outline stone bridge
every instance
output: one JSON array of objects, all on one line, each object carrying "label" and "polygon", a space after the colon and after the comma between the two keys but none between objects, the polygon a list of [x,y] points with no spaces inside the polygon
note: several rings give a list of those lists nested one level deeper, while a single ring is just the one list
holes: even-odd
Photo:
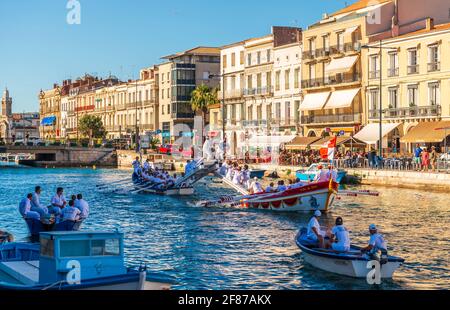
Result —
[{"label": "stone bridge", "polygon": [[107,148],[87,148],[79,147],[57,146],[8,146],[0,146],[0,153],[19,154],[33,154],[36,158],[33,160],[24,160],[19,162],[20,164],[38,167],[70,167],[91,166],[95,165],[99,167],[117,167],[117,155],[115,149]]}]

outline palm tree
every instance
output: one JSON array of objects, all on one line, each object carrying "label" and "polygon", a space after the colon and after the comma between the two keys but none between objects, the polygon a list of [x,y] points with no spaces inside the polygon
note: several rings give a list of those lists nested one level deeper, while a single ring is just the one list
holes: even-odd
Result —
[{"label": "palm tree", "polygon": [[202,84],[202,85],[197,86],[195,90],[191,94],[191,98],[190,102],[192,110],[198,114],[201,114],[202,118],[202,129],[206,122],[206,116],[208,111],[208,107],[219,102],[217,96],[218,92],[217,88],[213,89],[206,85]]}]

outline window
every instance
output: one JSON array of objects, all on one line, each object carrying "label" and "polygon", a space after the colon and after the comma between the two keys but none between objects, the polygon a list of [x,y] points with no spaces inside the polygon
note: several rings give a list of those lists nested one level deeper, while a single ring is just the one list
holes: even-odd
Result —
[{"label": "window", "polygon": [[276,109],[275,114],[276,114],[275,116],[277,120],[280,120],[281,118],[281,104],[282,103],[278,102],[276,104]]},{"label": "window", "polygon": [[258,91],[260,91],[262,87],[262,75],[263,74],[259,73],[257,75],[257,85]]},{"label": "window", "polygon": [[311,56],[315,56],[316,46],[315,42],[315,38],[311,38],[309,41],[309,48],[310,54]]},{"label": "window", "polygon": [[240,64],[243,65],[244,65],[244,51],[241,51],[240,54]]},{"label": "window", "polygon": [[269,88],[269,91],[272,87],[272,77],[271,72],[267,72],[266,75],[266,84],[268,90]]},{"label": "window", "polygon": [[396,52],[394,53],[389,53],[389,55],[388,59],[389,63],[388,76],[391,77],[398,76],[399,74],[398,57],[398,53]]},{"label": "window", "polygon": [[289,90],[290,88],[290,70],[285,70],[285,90]]},{"label": "window", "polygon": [[247,120],[249,121],[253,120],[253,114],[252,116],[253,108],[254,107],[250,106],[248,107],[247,108]]},{"label": "window", "polygon": [[271,51],[269,48],[266,53],[267,53],[267,57],[266,55],[267,59],[267,62],[271,62]]},{"label": "window", "polygon": [[438,71],[440,70],[439,47],[437,44],[428,47],[429,62],[428,63],[428,71],[431,72]]},{"label": "window", "polygon": [[379,90],[377,89],[373,89],[369,91],[369,104],[371,108],[371,110],[376,111],[379,109]]},{"label": "window", "polygon": [[398,88],[396,87],[392,87],[388,89],[389,97],[389,108],[392,109],[397,109],[398,107]]},{"label": "window", "polygon": [[414,74],[419,73],[418,58],[418,52],[416,48],[408,50],[408,71],[407,69],[408,74]]},{"label": "window", "polygon": [[231,89],[234,90],[237,88],[236,85],[236,76],[234,75],[232,76],[231,77]]},{"label": "window", "polygon": [[280,79],[281,71],[277,71],[276,73],[275,80],[275,89],[276,91],[280,91]]},{"label": "window", "polygon": [[313,83],[316,81],[314,81],[316,77],[316,68],[315,64],[310,64],[309,67],[309,78],[312,84]]},{"label": "window", "polygon": [[372,79],[380,78],[379,61],[379,56],[377,55],[373,55],[369,57],[370,61],[370,67],[369,78]]},{"label": "window", "polygon": [[261,52],[259,52],[261,51],[257,52],[257,63],[258,65],[261,64]]},{"label": "window", "polygon": [[296,88],[296,89],[300,87],[300,68],[296,68],[294,72],[294,88]]},{"label": "window", "polygon": [[235,67],[236,63],[236,55],[237,54],[233,53],[231,55],[231,66],[234,67]]},{"label": "window", "polygon": [[68,257],[83,257],[90,256],[90,240],[61,240],[60,243],[60,256],[61,258]]},{"label": "window", "polygon": [[250,91],[253,87],[253,76],[251,75],[250,74],[247,78],[247,87]]},{"label": "window", "polygon": [[94,256],[119,256],[120,254],[120,244],[119,239],[107,239],[105,240],[93,240],[92,243],[91,255]]},{"label": "window", "polygon": [[337,36],[337,47],[338,51],[343,52],[344,50],[344,32],[340,32],[336,34]]},{"label": "window", "polygon": [[325,35],[325,37],[324,35],[322,39],[323,41],[323,45],[324,51],[328,53],[330,50],[330,39],[329,35]]},{"label": "window", "polygon": [[291,115],[291,109],[290,102],[288,101],[286,102],[285,103],[285,118],[286,124],[289,124],[290,123]]},{"label": "window", "polygon": [[408,99],[408,103],[410,107],[416,107],[418,104],[418,85],[411,85],[409,86],[408,87],[407,93]]},{"label": "window", "polygon": [[252,65],[252,55],[250,52],[247,56],[247,65],[250,66]]},{"label": "window", "polygon": [[257,120],[260,121],[263,119],[262,114],[262,105],[258,105],[257,108]]},{"label": "window", "polygon": [[432,106],[440,105],[440,87],[439,83],[435,83],[430,83],[428,84],[429,94],[429,105]]},{"label": "window", "polygon": [[223,65],[224,70],[226,67],[227,69],[227,55],[223,55],[222,59]]},{"label": "window", "polygon": [[167,113],[170,114],[171,112],[170,113],[171,107],[169,103],[167,106]]}]

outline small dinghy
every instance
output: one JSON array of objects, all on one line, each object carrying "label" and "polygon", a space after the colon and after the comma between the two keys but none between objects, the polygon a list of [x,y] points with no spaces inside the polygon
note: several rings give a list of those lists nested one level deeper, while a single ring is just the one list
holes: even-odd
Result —
[{"label": "small dinghy", "polygon": [[129,268],[125,267],[123,234],[118,232],[46,232],[40,234],[40,243],[7,243],[0,246],[0,290],[168,290],[174,282],[168,277],[157,274],[149,274],[145,267]]},{"label": "small dinghy", "polygon": [[[307,232],[306,228],[302,228],[296,237],[296,244],[302,251],[306,262],[319,269],[329,272],[345,276],[356,278],[366,278],[371,270],[368,267],[369,259],[360,253],[361,248],[356,246],[351,246],[350,252],[341,253],[331,250],[317,248],[316,244],[312,244],[306,237]],[[381,279],[392,278],[395,271],[404,264],[404,259],[397,257],[388,255],[387,257],[380,260],[381,268]]]}]

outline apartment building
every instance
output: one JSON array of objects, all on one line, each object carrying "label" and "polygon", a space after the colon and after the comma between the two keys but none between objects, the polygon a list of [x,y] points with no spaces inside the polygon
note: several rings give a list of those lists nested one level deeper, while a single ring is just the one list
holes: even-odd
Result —
[{"label": "apartment building", "polygon": [[40,110],[40,137],[49,140],[55,140],[61,138],[61,88],[58,84],[54,84],[53,88],[45,91],[41,90],[39,94]]},{"label": "apartment building", "polygon": [[191,94],[196,87],[203,84],[213,88],[219,87],[219,79],[213,77],[219,75],[220,71],[220,49],[215,47],[197,47],[192,49],[163,57],[166,63],[158,66],[160,73],[159,90],[160,88],[160,114],[159,114],[162,133],[162,139],[166,142],[174,143],[178,139],[182,137],[193,137],[195,112],[192,109],[190,104]]},{"label": "apartment building", "polygon": [[[371,49],[366,60],[369,69],[367,90],[368,118],[369,125],[359,134],[361,138],[371,143],[379,140],[379,131],[380,109],[382,114],[384,140],[382,145],[390,152],[411,152],[416,143],[425,144],[442,143],[446,135],[445,131],[436,129],[449,127],[450,134],[450,101],[446,94],[450,94],[450,59],[444,55],[450,55],[450,23],[435,25],[433,19],[427,18],[423,24],[424,28],[413,32],[386,39],[381,42],[382,47],[382,56],[376,48],[380,46],[380,41],[375,41],[369,45]],[[382,70],[380,70],[380,57],[382,57]],[[382,83],[380,99],[380,79]]]}]

